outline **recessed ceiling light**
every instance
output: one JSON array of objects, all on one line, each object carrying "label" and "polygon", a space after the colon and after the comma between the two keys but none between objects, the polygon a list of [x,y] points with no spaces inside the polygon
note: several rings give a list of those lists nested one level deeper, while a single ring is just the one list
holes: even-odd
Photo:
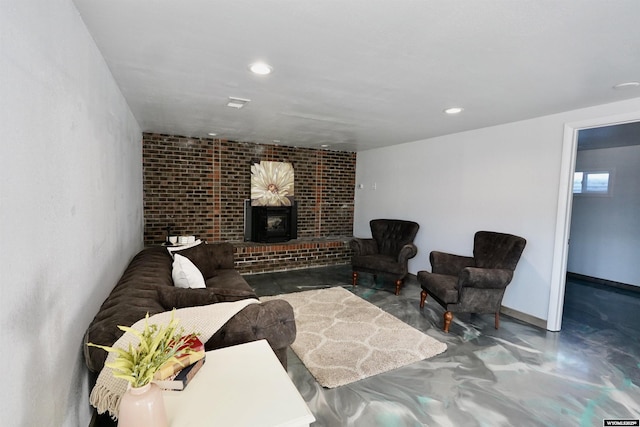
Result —
[{"label": "recessed ceiling light", "polygon": [[328,144],[321,144],[320,147],[323,148],[327,148],[331,146]]},{"label": "recessed ceiling light", "polygon": [[217,134],[213,132],[209,132],[208,135],[211,136],[216,136]]},{"label": "recessed ceiling light", "polygon": [[256,74],[261,75],[266,75],[270,74],[273,70],[273,68],[269,65],[263,62],[256,62],[249,65],[249,67],[250,71]]},{"label": "recessed ceiling light", "polygon": [[636,81],[629,81],[631,82],[626,82],[618,84],[612,87],[615,89],[623,89],[634,88],[640,86],[640,82]]},{"label": "recessed ceiling light", "polygon": [[454,107],[446,109],[443,111],[447,114],[457,114],[461,113],[464,109],[460,107]]},{"label": "recessed ceiling light", "polygon": [[229,100],[227,104],[228,107],[239,109],[241,108],[250,101],[249,99],[245,99],[236,97],[228,97]]},{"label": "recessed ceiling light", "polygon": [[278,139],[274,139],[274,140],[271,141],[276,144],[282,142]]}]

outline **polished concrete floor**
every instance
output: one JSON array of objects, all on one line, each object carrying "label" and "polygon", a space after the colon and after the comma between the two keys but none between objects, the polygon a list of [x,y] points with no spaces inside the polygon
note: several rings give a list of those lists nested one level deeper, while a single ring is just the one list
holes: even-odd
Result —
[{"label": "polished concrete floor", "polygon": [[320,387],[293,352],[289,350],[289,374],[317,420],[312,426],[465,426],[585,426],[603,426],[603,419],[640,419],[640,294],[576,281],[567,284],[562,332],[550,332],[502,315],[500,330],[493,329],[493,315],[460,315],[454,318],[449,335],[441,331],[443,309],[431,300],[422,311],[418,307],[420,288],[414,276],[410,277],[398,297],[394,295],[392,283],[363,274],[357,288],[351,288],[349,265],[295,271],[244,276],[260,296],[273,295],[331,286],[343,286],[409,324],[448,345],[447,351],[441,355],[383,374],[334,389]]}]

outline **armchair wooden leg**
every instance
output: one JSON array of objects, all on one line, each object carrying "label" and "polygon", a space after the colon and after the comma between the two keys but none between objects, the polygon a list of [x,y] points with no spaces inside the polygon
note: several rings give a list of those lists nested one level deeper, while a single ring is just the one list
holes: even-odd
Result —
[{"label": "armchair wooden leg", "polygon": [[420,304],[420,308],[424,308],[425,303],[428,293],[424,290],[421,291]]},{"label": "armchair wooden leg", "polygon": [[498,310],[495,314],[495,329],[499,329],[499,312]]},{"label": "armchair wooden leg", "polygon": [[352,284],[355,288],[357,285],[358,272],[354,271],[352,273]]},{"label": "armchair wooden leg", "polygon": [[444,332],[448,333],[451,322],[453,318],[453,314],[449,311],[446,311],[444,314],[444,326],[443,328]]},{"label": "armchair wooden leg", "polygon": [[402,279],[398,279],[399,280],[396,280],[395,285],[396,287],[395,294],[397,297],[400,293],[400,289],[403,283],[403,281]]}]

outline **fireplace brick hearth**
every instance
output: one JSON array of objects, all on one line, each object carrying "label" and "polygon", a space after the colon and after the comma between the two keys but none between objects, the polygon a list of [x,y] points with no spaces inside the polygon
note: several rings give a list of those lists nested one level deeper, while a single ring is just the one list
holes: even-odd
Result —
[{"label": "fireplace brick hearth", "polygon": [[263,244],[250,242],[242,243],[235,243],[235,267],[242,274],[249,274],[266,272],[283,271],[314,267],[349,264],[352,252],[348,245],[349,237],[344,238],[324,239],[293,240],[285,243],[271,243]]}]

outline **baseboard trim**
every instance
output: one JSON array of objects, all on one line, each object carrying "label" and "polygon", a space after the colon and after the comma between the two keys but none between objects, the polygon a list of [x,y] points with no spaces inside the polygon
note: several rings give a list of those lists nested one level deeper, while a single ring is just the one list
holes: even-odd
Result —
[{"label": "baseboard trim", "polygon": [[636,285],[613,281],[605,279],[596,278],[594,277],[571,272],[567,272],[567,278],[577,280],[613,287],[624,290],[636,292],[640,292],[640,286]]},{"label": "baseboard trim", "polygon": [[537,327],[547,330],[547,321],[525,313],[503,306],[500,311],[501,313]]}]

